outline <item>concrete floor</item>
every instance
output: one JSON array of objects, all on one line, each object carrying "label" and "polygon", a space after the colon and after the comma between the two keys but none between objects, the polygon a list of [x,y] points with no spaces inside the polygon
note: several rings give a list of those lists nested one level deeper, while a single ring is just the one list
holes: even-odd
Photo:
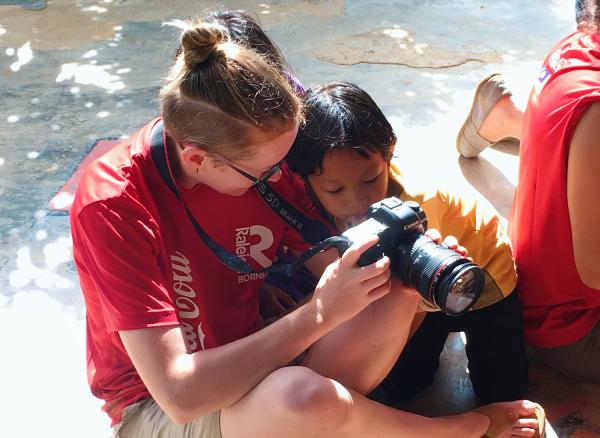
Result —
[{"label": "concrete floor", "polygon": [[[175,47],[175,30],[161,25],[170,18],[191,16],[216,6],[218,2],[140,0],[0,1],[0,213],[0,437],[108,437],[108,420],[88,390],[85,373],[84,309],[71,257],[68,216],[48,210],[48,202],[71,175],[94,142],[101,137],[120,137],[129,134],[157,113],[156,93]],[[333,80],[352,80],[368,90],[392,122],[399,138],[396,157],[408,180],[429,188],[442,184],[489,202],[505,217],[509,211],[517,174],[518,148],[508,143],[485,152],[479,160],[459,160],[453,146],[455,134],[468,110],[475,85],[486,73],[500,69],[523,102],[543,56],[555,41],[574,28],[573,0],[377,0],[371,1],[267,0],[263,3],[229,0],[226,7],[246,9],[256,14],[287,57],[299,78],[309,86]],[[545,404],[557,435],[563,437],[600,437],[600,387],[568,380],[534,363],[530,397]],[[407,408],[430,415],[445,414],[470,408],[474,402],[465,367],[459,335],[448,342],[441,370],[435,384]]]}]

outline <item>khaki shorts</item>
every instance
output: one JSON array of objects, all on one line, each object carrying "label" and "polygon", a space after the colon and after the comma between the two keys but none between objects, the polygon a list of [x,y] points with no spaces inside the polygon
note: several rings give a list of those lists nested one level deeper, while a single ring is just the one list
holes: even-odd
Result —
[{"label": "khaki shorts", "polygon": [[157,404],[153,399],[147,399],[138,402],[126,407],[123,412],[123,421],[113,427],[113,438],[221,438],[220,421],[220,411],[213,412],[194,421],[182,425],[174,423]]},{"label": "khaki shorts", "polygon": [[600,322],[598,322],[594,328],[588,334],[578,341],[561,347],[547,348],[536,347],[531,345],[527,345],[527,351],[530,356],[574,379],[587,382],[600,383]]}]

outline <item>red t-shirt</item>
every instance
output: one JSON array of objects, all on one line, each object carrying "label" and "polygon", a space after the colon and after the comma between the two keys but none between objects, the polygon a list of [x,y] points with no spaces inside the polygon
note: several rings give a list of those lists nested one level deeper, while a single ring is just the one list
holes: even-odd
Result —
[{"label": "red t-shirt", "polygon": [[[154,164],[149,147],[149,136],[156,119],[113,150],[91,164],[81,179],[71,214],[74,257],[87,308],[87,350],[88,378],[93,394],[105,401],[104,409],[115,424],[120,421],[123,408],[136,401],[150,396],[129,358],[118,335],[118,331],[179,324],[182,329],[189,352],[220,346],[255,332],[259,323],[258,292],[266,274],[240,274],[225,266],[202,241],[194,229],[181,203],[163,181]],[[208,235],[226,250],[245,260],[257,271],[270,265],[280,247],[284,245],[302,252],[308,248],[301,236],[274,213],[253,189],[238,197],[223,195],[205,185],[199,185],[190,190],[179,189],[196,220]],[[318,216],[301,181],[283,165],[281,180],[271,185],[283,197],[314,218]]]},{"label": "red t-shirt", "polygon": [[518,272],[525,324],[525,335],[528,342],[538,347],[557,347],[575,342],[587,334],[600,321],[600,291],[585,286],[576,270],[567,199],[567,167],[569,147],[575,128],[586,109],[593,103],[600,100],[600,37],[574,33],[560,42],[550,53],[544,63],[539,77],[531,94],[524,120],[520,150],[520,170],[511,223],[511,235]]}]

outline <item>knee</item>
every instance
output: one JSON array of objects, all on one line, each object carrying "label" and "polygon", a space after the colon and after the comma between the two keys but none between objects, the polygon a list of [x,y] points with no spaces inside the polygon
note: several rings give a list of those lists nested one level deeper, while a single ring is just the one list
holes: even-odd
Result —
[{"label": "knee", "polygon": [[286,367],[272,373],[270,377],[275,388],[273,404],[280,413],[291,420],[296,419],[306,426],[313,425],[320,428],[334,428],[346,419],[352,405],[351,394],[341,384],[320,375],[306,367]]}]

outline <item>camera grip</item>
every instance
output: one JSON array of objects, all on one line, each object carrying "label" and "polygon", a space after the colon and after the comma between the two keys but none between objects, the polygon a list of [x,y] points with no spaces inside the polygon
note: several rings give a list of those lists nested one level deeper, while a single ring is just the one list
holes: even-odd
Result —
[{"label": "camera grip", "polygon": [[383,249],[379,243],[377,243],[365,251],[360,257],[358,261],[358,265],[362,267],[367,266],[375,262],[383,257],[384,255]]}]

